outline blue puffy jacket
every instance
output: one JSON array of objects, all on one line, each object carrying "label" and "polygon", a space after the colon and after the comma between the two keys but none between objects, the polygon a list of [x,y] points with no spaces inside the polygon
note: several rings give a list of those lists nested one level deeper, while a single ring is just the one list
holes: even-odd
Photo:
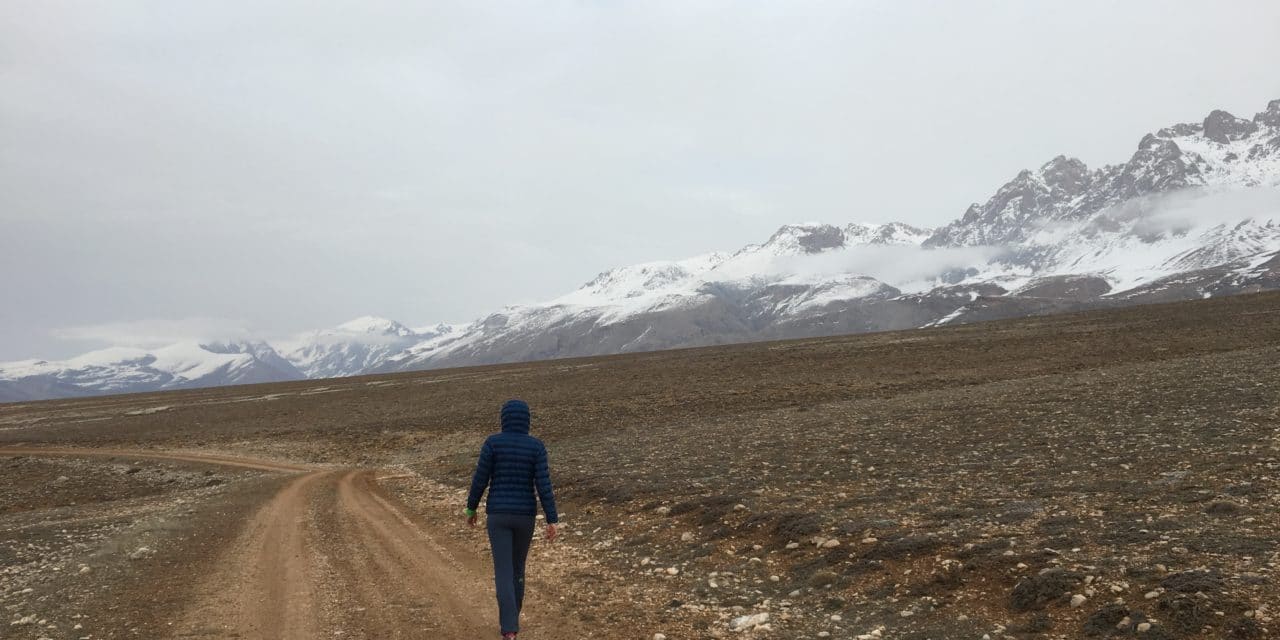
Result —
[{"label": "blue puffy jacket", "polygon": [[528,405],[521,400],[510,400],[503,405],[501,413],[502,432],[488,436],[482,447],[467,502],[467,508],[472,511],[477,509],[485,490],[490,489],[485,513],[535,516],[537,511],[536,493],[542,504],[548,523],[557,523],[558,519],[550,476],[547,452],[544,444],[538,439],[529,435],[530,413]]}]

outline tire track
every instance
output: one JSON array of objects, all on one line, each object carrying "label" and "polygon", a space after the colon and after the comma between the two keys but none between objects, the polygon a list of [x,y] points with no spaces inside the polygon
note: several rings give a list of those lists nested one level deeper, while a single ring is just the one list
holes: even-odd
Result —
[{"label": "tire track", "polygon": [[362,550],[370,563],[353,563],[342,578],[354,586],[376,584],[381,579],[389,580],[366,604],[368,638],[410,638],[427,637],[462,640],[496,634],[496,610],[492,596],[484,591],[477,572],[467,570],[382,495],[372,471],[352,471],[342,475],[337,488],[339,513],[352,525],[340,542],[350,550]]}]

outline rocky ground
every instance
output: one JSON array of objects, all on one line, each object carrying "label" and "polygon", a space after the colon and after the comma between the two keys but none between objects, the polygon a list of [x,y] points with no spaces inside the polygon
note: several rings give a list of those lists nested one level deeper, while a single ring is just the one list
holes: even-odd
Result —
[{"label": "rocky ground", "polygon": [[90,460],[54,457],[5,456],[0,463],[0,557],[0,604],[8,618],[0,628],[0,638],[91,638],[142,637],[172,622],[173,608],[182,604],[191,584],[190,567],[214,541],[234,535],[238,523],[270,482],[259,474],[125,457]]},{"label": "rocky ground", "polygon": [[[924,638],[1264,638],[1278,633],[1280,547],[1280,294],[1259,295],[939,329],[339,380],[0,406],[0,446],[81,446],[234,451],[285,460],[379,467],[396,477],[383,482],[425,524],[481,555],[484,537],[461,523],[461,500],[479,442],[496,424],[496,408],[505,397],[522,396],[534,406],[535,433],[548,442],[566,528],[562,543],[536,545],[531,589],[545,589],[588,628],[629,637]],[[129,588],[143,580],[172,580],[172,608],[184,601],[177,566],[232,534],[253,497],[275,481],[260,474],[125,459],[91,462],[0,457],[0,601],[12,623],[0,637],[113,637],[123,623],[161,629],[167,608],[128,601]]]}]

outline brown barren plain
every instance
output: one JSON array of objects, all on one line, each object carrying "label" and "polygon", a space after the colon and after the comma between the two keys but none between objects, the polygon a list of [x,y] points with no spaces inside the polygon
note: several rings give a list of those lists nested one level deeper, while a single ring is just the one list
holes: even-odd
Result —
[{"label": "brown barren plain", "polygon": [[1280,294],[1265,294],[924,330],[294,383],[0,405],[0,638],[480,638],[498,635],[483,529],[466,529],[460,513],[471,464],[504,399],[521,396],[534,406],[534,432],[548,443],[565,529],[556,544],[535,541],[523,638],[933,638],[1260,638],[1280,636]]}]

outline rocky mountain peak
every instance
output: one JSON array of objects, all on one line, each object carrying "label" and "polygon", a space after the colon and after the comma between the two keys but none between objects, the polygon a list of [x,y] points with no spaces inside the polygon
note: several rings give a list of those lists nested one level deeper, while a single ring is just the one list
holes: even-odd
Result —
[{"label": "rocky mountain peak", "polygon": [[1269,102],[1267,108],[1263,111],[1256,114],[1254,118],[1254,122],[1261,126],[1280,127],[1280,98]]},{"label": "rocky mountain peak", "polygon": [[1045,183],[1057,194],[1068,197],[1073,197],[1087,189],[1091,182],[1090,170],[1085,163],[1078,159],[1059,155],[1042,166],[1039,172]]},{"label": "rocky mountain peak", "polygon": [[1142,140],[1136,153],[1121,169],[1119,174],[1111,181],[1107,203],[1186,187],[1190,185],[1200,173],[1199,168],[1185,157],[1178,143],[1149,134]]},{"label": "rocky mountain peak", "polygon": [[1280,100],[1276,100],[1250,121],[1221,110],[1214,111],[1201,123],[1185,123],[1166,127],[1143,137],[1129,161],[1092,171],[1082,161],[1064,156],[1055,157],[1035,171],[1024,170],[1002,186],[985,202],[970,206],[959,219],[937,230],[924,244],[928,246],[1000,245],[1023,240],[1043,224],[1084,220],[1105,209],[1134,198],[1205,185],[1258,185],[1274,179],[1274,171],[1268,163],[1280,149],[1280,136],[1251,145],[1246,162],[1240,162],[1244,154],[1224,146],[1250,138],[1265,127],[1280,126]]},{"label": "rocky mountain peak", "polygon": [[774,248],[780,252],[819,253],[826,250],[845,246],[845,234],[841,228],[828,224],[800,224],[798,225],[785,225],[772,235],[764,246]]},{"label": "rocky mountain peak", "polygon": [[1240,118],[1223,110],[1214,110],[1206,118],[1204,122],[1204,134],[1206,138],[1222,144],[1248,137],[1257,131],[1258,125],[1253,121]]},{"label": "rocky mountain peak", "polygon": [[851,223],[841,227],[829,224],[814,223],[785,225],[776,232],[762,245],[748,247],[745,251],[764,249],[778,255],[815,254],[856,245],[873,244],[919,244],[931,234],[932,230],[896,222],[884,224]]},{"label": "rocky mountain peak", "polygon": [[1147,150],[1157,146],[1167,141],[1164,137],[1149,133],[1142,138],[1139,143],[1138,148],[1139,151]]},{"label": "rocky mountain peak", "polygon": [[1182,123],[1163,128],[1158,131],[1156,136],[1162,138],[1171,138],[1191,136],[1200,134],[1204,129],[1203,123]]}]

